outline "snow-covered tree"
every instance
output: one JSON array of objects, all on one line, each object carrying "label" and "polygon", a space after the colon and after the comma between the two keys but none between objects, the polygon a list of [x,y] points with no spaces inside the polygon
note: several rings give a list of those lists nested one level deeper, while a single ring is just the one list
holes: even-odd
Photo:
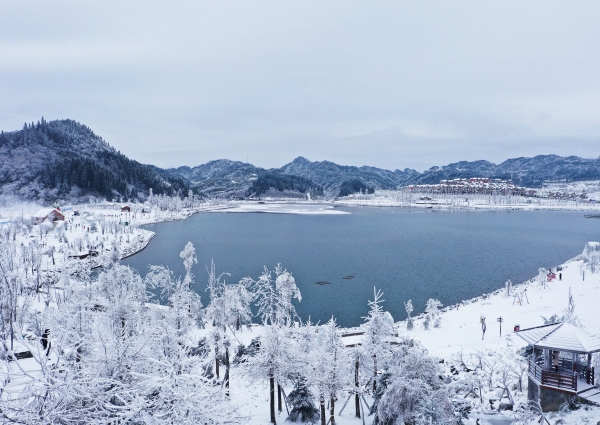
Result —
[{"label": "snow-covered tree", "polygon": [[256,355],[248,360],[244,366],[250,376],[255,379],[267,379],[269,387],[270,422],[276,425],[275,392],[275,384],[282,381],[289,375],[291,364],[290,359],[293,357],[290,351],[290,342],[288,338],[289,328],[266,324],[264,327],[263,334],[260,340],[260,347]]},{"label": "snow-covered tree", "polygon": [[193,282],[193,275],[191,271],[192,266],[197,263],[197,259],[195,249],[192,243],[188,242],[181,253],[180,252],[180,256],[184,261],[184,265],[186,272],[186,274],[183,280],[183,283],[191,287],[191,285]]},{"label": "snow-covered tree", "polygon": [[300,291],[297,287],[294,278],[290,272],[282,268],[280,264],[277,264],[274,271],[275,275],[275,285],[279,300],[276,319],[278,323],[289,326],[296,316],[295,308],[292,303],[292,299],[302,300]]},{"label": "snow-covered tree", "polygon": [[368,315],[364,318],[365,322],[360,326],[364,333],[362,341],[362,345],[364,350],[368,355],[372,363],[372,376],[373,390],[375,391],[377,387],[377,379],[379,367],[383,367],[390,353],[390,343],[395,334],[394,323],[393,319],[390,313],[383,310],[381,304],[384,300],[381,298],[383,294],[374,288],[374,300],[368,302],[370,309]]},{"label": "snow-covered tree", "polygon": [[428,330],[433,324],[433,327],[437,328],[441,326],[441,317],[439,309],[442,305],[440,301],[436,299],[429,299],[427,302],[425,312],[425,318],[423,324],[424,329]]},{"label": "snow-covered tree", "polygon": [[[149,424],[216,424],[235,420],[223,391],[207,382],[202,373],[203,358],[189,355],[187,345],[183,344],[174,321],[165,319],[164,307],[149,305],[142,279],[130,269],[118,264],[100,273],[95,283],[82,285],[74,279],[65,280],[64,296],[60,304],[52,304],[43,313],[32,316],[28,326],[38,335],[37,341],[20,337],[19,344],[31,352],[38,371],[34,374],[20,369],[17,361],[9,366],[15,385],[4,386],[0,407],[4,419],[25,424],[79,424],[83,422],[97,424],[130,423]],[[25,328],[19,328],[19,336]]]},{"label": "snow-covered tree", "polygon": [[238,284],[225,285],[225,297],[227,300],[227,308],[230,326],[235,327],[236,330],[240,330],[242,325],[251,323],[252,317],[251,305],[255,298],[255,295],[252,290],[251,281],[244,277]]},{"label": "snow-covered tree", "polygon": [[296,382],[294,388],[290,393],[287,398],[291,406],[291,408],[288,419],[292,422],[297,422],[299,418],[302,423],[315,423],[319,418],[319,412],[314,403],[315,398],[311,391],[307,382],[306,378],[301,376]]},{"label": "snow-covered tree", "polygon": [[582,254],[583,260],[582,268],[588,270],[594,274],[600,272],[600,242],[588,242],[585,246]]},{"label": "snow-covered tree", "polygon": [[226,274],[216,275],[214,262],[211,261],[207,288],[210,296],[210,302],[206,310],[206,319],[212,325],[211,338],[215,354],[215,372],[218,378],[220,374],[221,353],[223,353],[223,362],[226,368],[224,380],[224,387],[229,388],[230,358],[230,348],[232,343],[229,338],[226,328],[239,329],[243,323],[249,323],[251,319],[251,303],[254,297],[250,289],[252,282],[248,279],[242,279],[238,285],[228,285],[223,278]]},{"label": "snow-covered tree", "polygon": [[349,386],[350,370],[350,360],[346,351],[340,335],[334,318],[331,318],[326,325],[321,326],[319,330],[316,349],[316,354],[312,380],[318,389],[321,419],[321,425],[326,425],[326,419],[325,404],[328,400],[330,409],[329,416],[329,422],[333,425],[335,425],[335,401],[345,387]]},{"label": "snow-covered tree", "polygon": [[505,282],[505,288],[506,292],[505,294],[506,296],[510,296],[512,291],[512,283],[510,279]]},{"label": "snow-covered tree", "polygon": [[544,288],[548,288],[547,282],[548,278],[548,273],[549,273],[547,269],[542,267],[538,269],[538,274],[535,278],[536,283],[537,282],[539,286]]},{"label": "snow-covered tree", "polygon": [[438,424],[451,424],[454,420],[454,415],[447,391],[439,377],[441,370],[437,360],[429,356],[426,350],[414,341],[404,341],[394,352],[387,373],[382,378],[382,384],[376,393],[372,411],[375,415],[374,423],[383,425],[402,424],[427,425],[431,423]]},{"label": "snow-covered tree", "polygon": [[407,330],[411,331],[414,327],[414,322],[412,316],[411,318],[411,313],[412,313],[414,309],[413,310],[412,300],[409,299],[408,302],[404,303],[406,312],[407,314],[406,324],[407,326]]},{"label": "snow-covered tree", "polygon": [[[258,281],[254,282],[258,310],[258,314],[263,324],[273,324],[289,326],[297,316],[292,300],[295,298],[301,302],[301,294],[295,283],[293,276],[278,264],[272,272],[265,267]],[[272,278],[275,273],[275,279]]]}]

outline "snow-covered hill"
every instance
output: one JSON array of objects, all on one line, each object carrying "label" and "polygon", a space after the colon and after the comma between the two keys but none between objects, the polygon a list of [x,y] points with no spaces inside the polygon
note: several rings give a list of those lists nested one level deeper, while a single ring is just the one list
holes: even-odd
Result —
[{"label": "snow-covered hill", "polygon": [[43,119],[36,123],[26,124],[22,130],[0,133],[0,195],[9,196],[48,203],[61,199],[68,200],[86,199],[91,196],[112,199],[129,199],[144,198],[151,187],[155,194],[174,194],[180,191],[186,194],[189,187],[183,178],[168,175],[158,168],[131,160],[112,147],[86,126],[71,120],[59,120],[47,122]]}]

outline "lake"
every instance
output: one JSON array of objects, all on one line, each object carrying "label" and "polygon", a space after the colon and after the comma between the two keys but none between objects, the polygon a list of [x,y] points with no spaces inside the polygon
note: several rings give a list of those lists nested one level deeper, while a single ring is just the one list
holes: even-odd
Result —
[{"label": "lake", "polygon": [[[539,267],[551,268],[581,253],[586,242],[600,239],[600,220],[586,219],[581,212],[519,211],[443,211],[401,208],[339,208],[351,214],[322,215],[246,213],[199,213],[186,220],[144,226],[157,233],[146,249],[122,261],[145,275],[150,264],[168,266],[177,275],[185,274],[179,252],[190,240],[197,250],[198,263],[193,270],[195,277],[194,289],[201,293],[204,305],[208,298],[206,287],[207,275],[206,268],[214,258],[217,271],[232,273],[225,281],[233,283],[246,276],[257,279],[265,265],[272,269],[278,262],[293,274],[302,294],[302,301],[295,306],[301,318],[323,323],[333,315],[341,327],[359,326],[368,310],[367,301],[373,298],[373,287],[384,292],[384,308],[390,311],[396,321],[406,318],[403,302],[412,299],[416,314],[423,311],[428,298],[438,298],[445,306],[503,287],[508,278],[516,285],[537,275]],[[321,286],[315,282],[331,282]]]}]

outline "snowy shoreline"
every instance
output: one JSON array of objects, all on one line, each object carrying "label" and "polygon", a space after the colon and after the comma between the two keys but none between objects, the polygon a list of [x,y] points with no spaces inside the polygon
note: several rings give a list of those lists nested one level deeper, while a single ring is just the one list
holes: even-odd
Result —
[{"label": "snowy shoreline", "polygon": [[[485,355],[503,361],[523,362],[515,352],[526,344],[514,334],[513,327],[519,325],[521,329],[543,325],[543,319],[562,314],[571,295],[575,303],[578,320],[590,332],[600,335],[600,323],[597,319],[597,304],[600,299],[600,274],[584,273],[584,253],[562,263],[561,278],[548,282],[542,269],[539,276],[512,286],[510,295],[502,288],[442,308],[439,312],[440,326],[424,327],[425,313],[414,316],[414,329],[407,329],[407,320],[394,321],[395,343],[408,339],[417,341],[443,366],[444,380],[468,380],[471,372],[461,371],[459,376],[453,376],[452,367],[460,365],[456,360],[458,356],[472,366],[475,357]],[[123,205],[99,206],[79,206],[82,215],[73,216],[64,236],[69,238],[69,245],[78,245],[77,238],[98,244],[98,237],[105,244],[99,251],[108,251],[109,246],[119,246],[121,259],[135,254],[149,245],[155,233],[138,226],[185,219],[197,212],[251,212],[268,209],[277,213],[302,213],[310,204],[315,212],[328,214],[335,209],[332,205],[319,203],[307,204],[268,203],[262,204],[228,203],[168,211],[141,212],[141,206],[135,205],[129,212],[123,212]],[[254,425],[268,422],[268,394],[263,384],[251,380],[242,367],[235,366],[231,376],[231,399],[241,418]],[[465,425],[475,425],[477,418],[482,419],[478,424],[494,423],[494,419],[504,420],[507,425],[516,413],[492,411],[486,408],[488,403],[502,401],[491,387],[484,392],[485,403],[472,399],[473,409],[470,419],[465,420]],[[573,425],[583,423],[590,418],[600,418],[600,409],[594,407],[563,414],[552,414],[553,423],[560,419],[564,425]],[[256,337],[263,335],[264,329],[262,325],[254,325],[229,336],[231,340],[248,347]],[[348,348],[362,343],[364,328],[337,328],[345,344]],[[35,231],[22,237],[22,241],[36,241],[41,240],[58,247],[65,244],[52,232],[42,237],[34,226]],[[338,425],[360,425],[360,420],[349,410],[335,414]],[[212,327],[208,326],[204,329],[195,328],[189,336],[190,346],[197,345],[201,338],[209,338]],[[527,389],[520,391],[513,390],[516,408],[526,404]],[[487,318],[487,331],[483,334],[480,320],[482,316]],[[88,230],[96,222],[104,232]],[[104,253],[98,260],[110,261],[110,254]],[[43,299],[30,307],[43,309]],[[366,299],[357,301],[361,307],[368,304]],[[71,251],[63,251],[65,262]],[[368,415],[365,425],[371,423],[373,417]],[[23,364],[35,365],[32,358]],[[282,420],[286,417],[283,411],[277,417]],[[158,312],[165,308],[153,305]],[[55,268],[62,267],[59,260]],[[371,394],[366,397],[372,403]],[[496,322],[501,316],[503,323]]]}]

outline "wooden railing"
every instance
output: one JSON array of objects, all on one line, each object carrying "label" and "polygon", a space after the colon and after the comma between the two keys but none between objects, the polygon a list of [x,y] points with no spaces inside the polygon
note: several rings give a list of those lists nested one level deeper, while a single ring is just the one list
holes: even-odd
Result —
[{"label": "wooden railing", "polygon": [[575,374],[565,374],[542,369],[544,368],[537,364],[532,360],[529,361],[529,375],[542,385],[576,392],[577,390],[577,378]]},{"label": "wooden railing", "polygon": [[529,364],[529,375],[537,381],[541,383],[542,381],[542,372],[543,368],[539,365],[537,365],[533,359],[530,359]]},{"label": "wooden railing", "polygon": [[589,385],[595,385],[595,368],[593,367],[589,369],[588,369],[586,373],[586,383]]}]

